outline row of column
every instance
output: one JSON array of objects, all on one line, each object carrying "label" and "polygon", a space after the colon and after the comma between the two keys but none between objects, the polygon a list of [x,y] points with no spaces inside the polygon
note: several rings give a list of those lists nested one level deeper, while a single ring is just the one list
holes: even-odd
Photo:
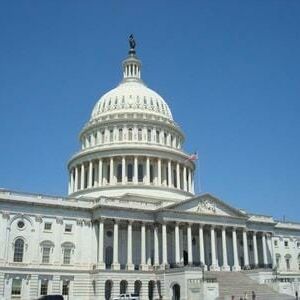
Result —
[{"label": "row of column", "polygon": [[[219,271],[217,270],[229,271],[230,267],[228,263],[227,248],[227,242],[226,233],[229,228],[232,233],[233,259],[232,271],[237,271],[241,270],[238,256],[237,233],[237,228],[233,227],[222,227],[222,251],[223,265],[219,266],[217,262],[216,226],[209,225],[210,229],[211,255],[211,264],[208,269],[211,271]],[[153,228],[154,242],[154,267],[163,269],[169,266],[167,243],[167,223],[154,224]],[[151,259],[146,262],[146,237],[150,237],[150,227],[146,235],[146,223],[141,223],[141,253],[140,270],[148,270],[151,263]],[[118,243],[119,221],[114,221],[113,240],[113,257],[112,270],[120,270],[119,255],[118,251],[119,247]],[[99,223],[98,265],[100,269],[105,269],[104,256],[104,220],[100,218]],[[128,221],[127,228],[127,261],[126,268],[129,270],[134,270],[134,266],[132,258],[132,221]],[[205,259],[205,245],[203,231],[204,224],[198,224],[199,252],[200,263],[202,267],[207,269],[207,265]],[[180,250],[180,238],[179,229],[180,223],[176,222],[174,230],[175,238],[175,252],[175,264],[178,266],[182,265]],[[193,266],[192,235],[192,224],[188,223],[186,228],[187,232],[187,242],[188,264]],[[248,239],[248,231],[242,227],[244,267],[249,267]],[[269,235],[262,231],[262,246],[263,262],[265,266],[269,265],[267,253],[267,239]],[[259,263],[258,258],[257,233],[252,231],[254,262],[257,267]],[[159,227],[161,227],[162,257],[160,265],[159,252]],[[150,241],[147,244],[150,245]]]},{"label": "row of column", "polygon": [[180,149],[181,147],[181,140],[178,135],[173,135],[169,132],[151,127],[152,128],[134,126],[130,127],[125,126],[122,128],[115,127],[110,129],[106,128],[82,137],[82,149],[93,147],[97,145],[115,142],[128,142],[132,141],[139,142],[145,142],[158,144]]},{"label": "row of column", "polygon": [[[137,184],[141,182],[146,185],[163,186],[180,189],[187,192],[194,193],[194,185],[193,170],[182,163],[170,160],[164,160],[160,158],[154,159],[149,157],[129,156],[124,156],[120,157],[112,157],[108,159],[101,158],[97,160],[91,160],[87,163],[82,163],[72,168],[70,172],[69,181],[69,194],[85,189],[85,188],[100,187],[107,185],[124,184],[130,183]],[[142,181],[139,180],[139,165],[142,165]]]}]

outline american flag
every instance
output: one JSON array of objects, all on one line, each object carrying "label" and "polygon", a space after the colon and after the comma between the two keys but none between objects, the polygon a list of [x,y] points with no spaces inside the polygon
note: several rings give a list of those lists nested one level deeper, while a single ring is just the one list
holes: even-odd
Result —
[{"label": "american flag", "polygon": [[198,160],[198,156],[197,152],[195,152],[189,156],[185,161],[194,161]]}]

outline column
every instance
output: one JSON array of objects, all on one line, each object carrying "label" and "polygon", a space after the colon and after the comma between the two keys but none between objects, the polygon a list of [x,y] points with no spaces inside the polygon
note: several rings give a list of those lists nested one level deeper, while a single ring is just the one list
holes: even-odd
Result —
[{"label": "column", "polygon": [[184,265],[184,257],[183,253],[184,249],[184,237],[183,226],[180,228],[179,226],[179,243],[180,247],[179,245],[180,253],[180,261],[181,265]]},{"label": "column", "polygon": [[69,194],[74,192],[74,168],[72,168],[70,174],[70,187]]},{"label": "column", "polygon": [[176,178],[177,188],[180,189],[180,166],[178,162],[177,161],[176,168]]},{"label": "column", "polygon": [[138,182],[138,159],[136,155],[134,158],[134,169],[133,180],[134,184],[137,184]]},{"label": "column", "polygon": [[229,271],[230,269],[229,265],[228,264],[227,250],[226,237],[226,230],[225,226],[223,227],[222,228],[222,250],[223,260],[222,271]]},{"label": "column", "polygon": [[171,164],[171,160],[168,160],[168,187],[172,187],[172,175]]},{"label": "column", "polygon": [[180,265],[180,253],[179,236],[179,223],[175,223],[175,261],[176,265]]},{"label": "column", "polygon": [[158,231],[158,226],[156,223],[154,226],[154,266],[157,267],[159,266],[159,248]]},{"label": "column", "polygon": [[233,228],[232,231],[233,248],[233,254],[234,264],[232,268],[232,271],[240,271],[241,268],[240,267],[238,257],[237,241],[236,228]]},{"label": "column", "polygon": [[145,223],[142,223],[141,226],[141,262],[140,269],[143,270],[148,270],[148,266],[146,264],[146,228]]},{"label": "column", "polygon": [[81,165],[81,189],[84,189],[85,179],[85,167],[83,162]]},{"label": "column", "polygon": [[120,270],[119,258],[118,247],[118,221],[115,220],[114,223],[114,227],[113,244],[113,260],[112,269],[115,270]]},{"label": "column", "polygon": [[216,245],[215,234],[215,230],[214,226],[211,226],[211,255],[212,263],[210,267],[210,271],[215,271],[219,270],[218,265],[217,267],[216,254]]},{"label": "column", "polygon": [[201,224],[199,224],[199,244],[200,264],[202,264],[205,269],[207,268],[205,264],[205,257],[204,246],[203,229],[203,225]]},{"label": "column", "polygon": [[270,257],[269,265],[273,264],[272,265],[271,267],[274,268],[276,265],[276,257],[275,257],[272,245],[272,236],[271,234],[267,234],[266,236],[268,249],[269,249]]},{"label": "column", "polygon": [[167,230],[166,223],[163,223],[162,226],[162,268],[164,268],[168,265],[167,250]]},{"label": "column", "polygon": [[114,184],[114,160],[112,156],[110,159],[110,185]]},{"label": "column", "polygon": [[263,255],[263,260],[264,268],[267,268],[268,266],[267,252],[266,243],[266,234],[264,231],[262,234],[262,239]]},{"label": "column", "polygon": [[123,155],[122,160],[122,184],[125,184],[127,182],[126,171],[126,159]]},{"label": "column", "polygon": [[191,265],[193,264],[192,246],[192,235],[191,224],[189,223],[187,227],[187,236],[188,252],[188,264]]},{"label": "column", "polygon": [[150,158],[148,157],[146,157],[146,177],[145,184],[148,185],[150,184]]},{"label": "column", "polygon": [[98,268],[101,269],[105,269],[104,257],[103,253],[104,255],[104,221],[105,220],[101,219],[99,221],[98,227],[99,225],[98,238]]},{"label": "column", "polygon": [[253,235],[253,243],[254,259],[254,266],[257,267],[258,267],[258,257],[257,242],[256,233],[254,230]]},{"label": "column", "polygon": [[184,166],[183,169],[183,187],[184,191],[187,191],[187,183],[186,178],[187,174],[186,176],[187,172],[186,174],[187,169],[186,171],[186,166]]},{"label": "column", "polygon": [[195,172],[191,171],[191,191],[194,195],[195,192],[194,181],[194,173]]},{"label": "column", "polygon": [[249,260],[248,247],[247,232],[245,228],[243,230],[243,244],[244,260],[244,269],[249,269]]},{"label": "column", "polygon": [[100,158],[98,164],[98,185],[99,187],[102,186],[102,181],[103,173],[102,168],[103,170],[103,163],[102,158]]},{"label": "column", "polygon": [[132,221],[129,221],[127,227],[127,270],[134,270],[134,266],[132,262]]},{"label": "column", "polygon": [[148,270],[150,266],[151,267],[152,263],[151,265],[151,251],[152,249],[151,244],[152,246],[151,239],[151,231],[150,224],[147,229],[147,260]]},{"label": "column", "polygon": [[91,188],[92,187],[93,167],[93,163],[91,160],[89,163],[89,167],[88,182],[88,188]]},{"label": "column", "polygon": [[77,192],[78,190],[78,166],[75,166],[75,183],[74,192]]},{"label": "column", "polygon": [[161,160],[162,159],[158,158],[157,165],[157,177],[158,175],[157,184],[159,186],[161,186]]},{"label": "column", "polygon": [[191,185],[191,172],[192,174],[191,169],[188,168],[188,192],[192,193],[190,192],[192,192]]}]

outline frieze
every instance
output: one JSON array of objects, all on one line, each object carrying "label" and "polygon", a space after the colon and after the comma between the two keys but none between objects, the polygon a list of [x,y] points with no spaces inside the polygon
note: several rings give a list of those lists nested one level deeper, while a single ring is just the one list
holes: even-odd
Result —
[{"label": "frieze", "polygon": [[216,212],[216,205],[213,200],[208,199],[204,199],[198,203],[197,210],[198,213],[211,213],[215,214]]}]

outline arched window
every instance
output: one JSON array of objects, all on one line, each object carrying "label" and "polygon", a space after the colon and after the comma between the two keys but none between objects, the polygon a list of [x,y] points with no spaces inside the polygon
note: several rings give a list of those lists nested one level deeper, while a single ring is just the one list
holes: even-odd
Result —
[{"label": "arched window", "polygon": [[159,137],[160,133],[157,129],[156,134],[156,143],[157,143],[161,142],[159,140],[161,139]]},{"label": "arched window", "polygon": [[128,164],[127,169],[127,176],[128,182],[132,182],[133,178],[133,166],[132,164]]},{"label": "arched window", "polygon": [[107,280],[105,283],[105,300],[110,300],[111,298],[112,292],[113,282],[111,280]]},{"label": "arched window", "polygon": [[109,133],[110,135],[109,134],[110,138],[109,137],[111,143],[112,141],[113,143],[113,129],[111,129]]},{"label": "arched window", "polygon": [[120,283],[120,294],[126,294],[127,292],[127,288],[128,284],[126,280],[122,280]]},{"label": "arched window", "polygon": [[164,133],[164,144],[167,145],[167,133]]},{"label": "arched window", "polygon": [[15,241],[14,248],[14,256],[13,261],[16,262],[21,262],[23,261],[24,249],[24,240],[20,238],[19,238]]},{"label": "arched window", "polygon": [[150,142],[151,142],[151,129],[148,129],[147,132],[147,141]]},{"label": "arched window", "polygon": [[178,284],[174,284],[174,286],[172,288],[172,299],[176,300],[180,300],[180,286]]},{"label": "arched window", "polygon": [[105,133],[103,130],[101,133],[101,141],[103,145],[105,142]]},{"label": "arched window", "polygon": [[150,165],[150,183],[153,183],[154,178],[153,165]]},{"label": "arched window", "polygon": [[148,286],[148,298],[149,300],[153,300],[154,298],[154,291],[155,283],[152,279],[152,281],[149,281]]},{"label": "arched window", "polygon": [[144,174],[143,170],[143,166],[144,165],[140,164],[138,166],[138,182],[143,182],[143,178]]},{"label": "arched window", "polygon": [[142,129],[140,128],[138,128],[138,141],[142,141]]},{"label": "arched window", "polygon": [[117,169],[117,182],[122,182],[122,164],[118,164]]},{"label": "arched window", "polygon": [[139,297],[141,290],[142,286],[142,282],[140,280],[136,280],[134,284],[134,294],[138,295]]},{"label": "arched window", "polygon": [[119,138],[118,136],[119,141],[122,141],[123,139],[123,129],[121,128],[119,128]]},{"label": "arched window", "polygon": [[130,142],[131,140],[132,142],[133,134],[132,128],[129,128],[128,131],[128,139]]}]

